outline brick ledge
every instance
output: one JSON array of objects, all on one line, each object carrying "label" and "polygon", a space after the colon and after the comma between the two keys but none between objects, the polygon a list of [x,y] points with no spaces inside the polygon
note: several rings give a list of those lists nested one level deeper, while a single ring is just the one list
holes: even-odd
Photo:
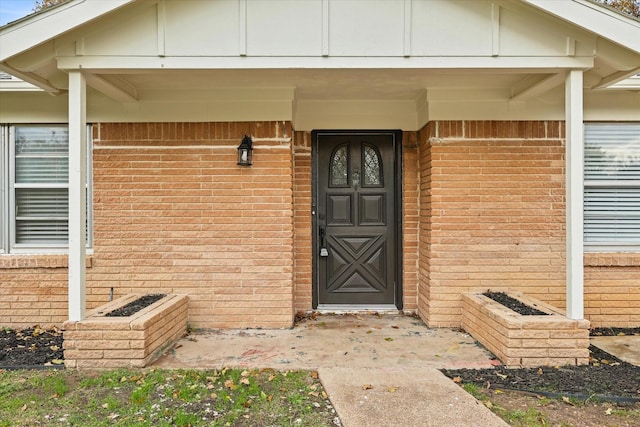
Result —
[{"label": "brick ledge", "polygon": [[640,253],[592,253],[584,253],[584,267],[612,267],[616,266],[627,267],[640,266]]},{"label": "brick ledge", "polygon": [[[14,254],[8,254],[6,255],[0,255],[0,269],[12,269],[35,268],[68,268],[68,254],[22,254],[18,255]],[[93,255],[86,255],[86,268],[92,268]]]}]

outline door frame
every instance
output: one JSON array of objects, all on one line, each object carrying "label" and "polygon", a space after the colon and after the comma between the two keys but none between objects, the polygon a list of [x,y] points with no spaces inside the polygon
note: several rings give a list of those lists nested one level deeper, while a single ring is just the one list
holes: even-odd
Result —
[{"label": "door frame", "polygon": [[[319,278],[318,263],[319,251],[317,215],[318,198],[318,136],[323,135],[388,135],[393,137],[394,175],[393,194],[393,202],[396,215],[393,226],[396,242],[396,252],[393,258],[395,265],[394,279],[395,283],[394,295],[395,305],[398,310],[403,310],[403,233],[404,213],[402,201],[403,175],[402,150],[402,130],[312,130],[311,135],[311,162],[312,196],[311,205],[312,227],[312,308],[317,310],[319,303]],[[363,304],[362,309],[366,310],[367,306]]]}]

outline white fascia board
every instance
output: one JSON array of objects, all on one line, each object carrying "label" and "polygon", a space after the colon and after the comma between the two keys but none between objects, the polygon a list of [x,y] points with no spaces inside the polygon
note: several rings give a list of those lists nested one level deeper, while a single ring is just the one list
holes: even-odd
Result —
[{"label": "white fascia board", "polygon": [[13,56],[45,42],[91,21],[137,0],[75,0],[11,23],[0,28],[0,63]]},{"label": "white fascia board", "polygon": [[578,26],[612,41],[635,52],[640,53],[640,21],[628,17],[586,0],[520,0],[570,23]]},{"label": "white fascia board", "polygon": [[581,69],[586,70],[594,67],[593,57],[458,57],[295,57],[163,57],[141,56],[70,56],[58,58],[58,68],[64,70],[83,69],[90,72],[108,73],[110,69],[115,73],[131,72],[157,69],[166,70],[199,69],[483,69],[487,70],[508,69],[514,72],[532,70],[540,70]]}]

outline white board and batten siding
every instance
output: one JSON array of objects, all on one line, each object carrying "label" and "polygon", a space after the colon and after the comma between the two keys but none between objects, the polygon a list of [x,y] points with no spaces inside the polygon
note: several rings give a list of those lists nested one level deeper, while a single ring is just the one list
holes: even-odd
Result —
[{"label": "white board and batten siding", "polygon": [[592,35],[539,12],[527,10],[517,3],[476,0],[370,0],[161,0],[137,11],[133,15],[125,8],[111,18],[118,21],[85,34],[77,34],[82,40],[82,55],[198,57],[251,56],[260,57],[480,57],[512,56],[523,57],[591,57],[595,47],[595,39]]}]

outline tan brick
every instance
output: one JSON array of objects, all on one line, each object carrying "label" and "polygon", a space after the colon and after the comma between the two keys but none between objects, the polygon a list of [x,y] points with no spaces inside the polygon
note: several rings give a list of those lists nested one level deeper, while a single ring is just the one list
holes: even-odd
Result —
[{"label": "tan brick", "polygon": [[102,359],[104,356],[104,350],[82,350],[72,349],[66,350],[65,348],[64,353],[65,359],[74,359],[78,360],[91,359]]},{"label": "tan brick", "polygon": [[75,345],[75,349],[80,351],[89,350],[101,350],[124,349],[130,349],[129,341],[125,340],[112,340],[108,338],[108,332],[104,340],[84,340],[78,339],[74,341]]}]

